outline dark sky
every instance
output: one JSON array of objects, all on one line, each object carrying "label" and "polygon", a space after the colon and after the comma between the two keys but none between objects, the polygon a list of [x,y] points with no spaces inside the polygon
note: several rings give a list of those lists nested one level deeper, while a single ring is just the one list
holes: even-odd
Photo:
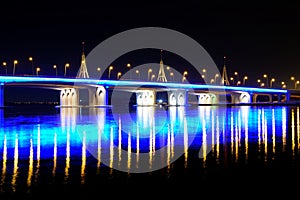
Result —
[{"label": "dark sky", "polygon": [[[32,73],[28,59],[29,55],[34,58],[34,64],[42,68],[41,74],[54,73],[52,67],[56,63],[59,67],[59,74],[63,74],[64,63],[68,62],[74,67],[70,69],[70,74],[75,74],[80,65],[80,58],[82,50],[81,44],[84,40],[86,54],[101,42],[113,35],[132,28],[152,26],[173,29],[189,36],[194,39],[205,48],[218,66],[222,69],[224,55],[228,56],[227,65],[228,76],[232,76],[233,72],[237,71],[242,75],[248,75],[250,84],[265,73],[279,81],[289,81],[290,75],[300,79],[300,58],[299,54],[300,38],[300,17],[299,6],[295,3],[282,1],[278,2],[266,1],[203,1],[199,0],[171,1],[97,1],[93,3],[86,1],[72,2],[54,1],[41,1],[33,3],[29,1],[7,1],[1,3],[0,21],[1,25],[0,38],[0,62],[6,61],[12,71],[12,59],[18,59],[19,63],[16,70],[20,73]],[[0,73],[5,73],[2,67]]]}]

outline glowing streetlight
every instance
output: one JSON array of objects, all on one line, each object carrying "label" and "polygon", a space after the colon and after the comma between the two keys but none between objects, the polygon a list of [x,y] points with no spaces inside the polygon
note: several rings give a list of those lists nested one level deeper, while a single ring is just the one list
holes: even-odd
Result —
[{"label": "glowing streetlight", "polygon": [[174,81],[174,73],[172,72],[170,72],[170,76],[172,81]]},{"label": "glowing streetlight", "polygon": [[140,74],[139,70],[136,70],[136,74],[138,75],[138,80],[140,80]]},{"label": "glowing streetlight", "polygon": [[237,85],[238,87],[241,83],[241,81],[237,81]]},{"label": "glowing streetlight", "polygon": [[297,86],[300,82],[299,80],[295,82],[295,89],[297,89]]},{"label": "glowing streetlight", "polygon": [[215,74],[214,81],[216,83],[217,83],[217,79],[219,76],[219,74]]},{"label": "glowing streetlight", "polygon": [[57,77],[57,65],[53,65],[53,69],[55,69],[55,74]]},{"label": "glowing streetlight", "polygon": [[187,79],[186,78],[185,76],[189,73],[186,71],[185,71],[184,70],[182,78],[182,82],[183,82]]},{"label": "glowing streetlight", "polygon": [[32,75],[34,75],[34,70],[33,59],[34,58],[30,57],[27,59],[31,62],[32,70]]},{"label": "glowing streetlight", "polygon": [[131,67],[131,64],[129,63],[128,62],[126,66],[129,68],[129,79],[131,79],[131,69],[130,71]]},{"label": "glowing streetlight", "polygon": [[210,84],[213,84],[214,83],[214,79],[213,78],[210,80]]},{"label": "glowing streetlight", "polygon": [[155,78],[155,74],[152,74],[151,79],[152,82]]},{"label": "glowing streetlight", "polygon": [[13,77],[15,74],[15,67],[18,63],[18,61],[16,60],[14,60],[13,65]]},{"label": "glowing streetlight", "polygon": [[5,70],[7,76],[7,64],[8,63],[4,62],[2,64],[4,68],[5,66]]},{"label": "glowing streetlight", "polygon": [[117,79],[121,79],[120,78],[122,74],[123,73],[119,72],[117,74]]},{"label": "glowing streetlight", "polygon": [[246,76],[244,76],[243,80],[243,84],[244,86],[247,79],[248,81],[248,77]]},{"label": "glowing streetlight", "polygon": [[272,78],[270,81],[270,87],[272,87],[273,86],[273,82],[275,82],[275,78]]},{"label": "glowing streetlight", "polygon": [[101,72],[101,68],[99,67],[98,66],[97,70],[99,73],[99,80],[101,76],[100,70]]},{"label": "glowing streetlight", "polygon": [[36,73],[37,77],[40,71],[40,68],[38,66],[36,69]]},{"label": "glowing streetlight", "polygon": [[257,79],[257,82],[260,87],[261,81],[260,79],[259,79]]},{"label": "glowing streetlight", "polygon": [[239,75],[237,71],[235,71],[234,74],[236,77],[236,81],[237,83],[239,79]]},{"label": "glowing streetlight", "polygon": [[66,69],[70,67],[70,64],[68,63],[65,64],[64,72],[64,76],[66,76]]},{"label": "glowing streetlight", "polygon": [[292,85],[295,85],[295,77],[292,76],[290,79],[292,80],[294,84]]},{"label": "glowing streetlight", "polygon": [[112,69],[113,71],[113,66],[110,66],[109,69],[108,75],[108,79],[110,79],[111,73]]},{"label": "glowing streetlight", "polygon": [[[266,78],[266,83],[268,84],[269,81],[268,78],[267,74],[264,74],[263,77]],[[268,85],[267,84],[267,86],[268,86]]]},{"label": "glowing streetlight", "polygon": [[150,75],[152,71],[151,67],[149,70],[148,68],[148,73],[147,80],[151,79],[150,78]]},{"label": "glowing streetlight", "polygon": [[235,85],[235,82],[233,77],[230,77],[231,82],[232,80],[232,85]]},{"label": "glowing streetlight", "polygon": [[265,85],[265,83],[261,83],[260,86],[260,87],[264,87]]}]

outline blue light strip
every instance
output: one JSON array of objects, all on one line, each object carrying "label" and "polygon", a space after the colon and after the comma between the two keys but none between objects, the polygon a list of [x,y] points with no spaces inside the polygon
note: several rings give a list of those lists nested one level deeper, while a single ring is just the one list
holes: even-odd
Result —
[{"label": "blue light strip", "polygon": [[0,83],[26,83],[39,82],[40,84],[45,83],[50,83],[57,82],[75,84],[91,84],[96,85],[119,86],[129,86],[134,87],[138,86],[161,87],[173,88],[182,89],[198,89],[213,90],[240,91],[244,92],[273,93],[286,93],[289,91],[282,89],[261,88],[249,87],[222,86],[215,85],[195,84],[175,83],[155,82],[131,81],[117,80],[110,80],[88,79],[67,78],[47,77],[29,77],[7,76],[0,76]]}]

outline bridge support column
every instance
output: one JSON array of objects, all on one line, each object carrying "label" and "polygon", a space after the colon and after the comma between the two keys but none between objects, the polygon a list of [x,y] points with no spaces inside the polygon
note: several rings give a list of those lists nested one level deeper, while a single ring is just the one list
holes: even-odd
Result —
[{"label": "bridge support column", "polygon": [[198,104],[215,104],[219,103],[219,95],[208,93],[200,93],[198,96],[197,94],[198,98]]},{"label": "bridge support column", "polygon": [[89,94],[89,105],[92,106],[98,106],[107,105],[107,93],[106,89],[102,86],[98,86],[97,88],[91,88],[88,90]]},{"label": "bridge support column", "polygon": [[246,92],[241,92],[243,93],[232,93],[231,96],[231,103],[235,104],[244,103],[251,103],[251,98],[250,94]]},{"label": "bridge support column", "polygon": [[140,91],[136,92],[136,102],[138,106],[150,106],[155,105],[156,94],[154,90],[138,90]]},{"label": "bridge support column", "polygon": [[74,106],[78,106],[79,97],[78,90],[74,88],[64,88],[66,89],[61,90],[60,95],[60,106],[66,106],[70,107]]},{"label": "bridge support column", "polygon": [[4,84],[0,83],[0,108],[4,106]]},{"label": "bridge support column", "polygon": [[172,90],[168,92],[168,104],[172,106],[182,106],[187,104],[187,94],[188,94],[186,90]]}]

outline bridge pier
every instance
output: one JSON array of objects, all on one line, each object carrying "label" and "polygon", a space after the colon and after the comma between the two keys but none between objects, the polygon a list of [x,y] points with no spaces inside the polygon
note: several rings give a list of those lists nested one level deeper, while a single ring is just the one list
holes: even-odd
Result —
[{"label": "bridge pier", "polygon": [[140,91],[136,92],[136,102],[138,106],[150,106],[155,105],[156,94],[154,90],[138,90]]},{"label": "bridge pier", "polygon": [[0,83],[0,108],[4,106],[4,84],[2,83]]},{"label": "bridge pier", "polygon": [[90,88],[88,89],[89,95],[89,105],[92,106],[98,106],[107,105],[107,93],[106,89],[102,86],[99,86],[95,88]]},{"label": "bridge pier", "polygon": [[198,97],[198,104],[217,104],[219,101],[219,95],[214,94],[210,93],[199,93],[201,94],[197,95]]},{"label": "bridge pier", "polygon": [[61,89],[60,96],[60,106],[78,106],[79,98],[78,90],[74,88],[66,88],[62,90]]},{"label": "bridge pier", "polygon": [[[253,94],[252,101],[255,103],[260,102],[264,102],[269,103],[273,102],[273,98],[272,94]],[[268,100],[267,101],[263,100],[264,101],[259,100],[258,97],[261,97],[264,96],[268,98]]]},{"label": "bridge pier", "polygon": [[235,104],[242,103],[251,103],[251,95],[247,92],[242,92],[240,93],[232,93],[231,96],[231,103]]},{"label": "bridge pier", "polygon": [[187,101],[187,95],[188,95],[186,90],[170,90],[172,91],[168,91],[168,104],[172,106],[181,106],[186,105]]}]

